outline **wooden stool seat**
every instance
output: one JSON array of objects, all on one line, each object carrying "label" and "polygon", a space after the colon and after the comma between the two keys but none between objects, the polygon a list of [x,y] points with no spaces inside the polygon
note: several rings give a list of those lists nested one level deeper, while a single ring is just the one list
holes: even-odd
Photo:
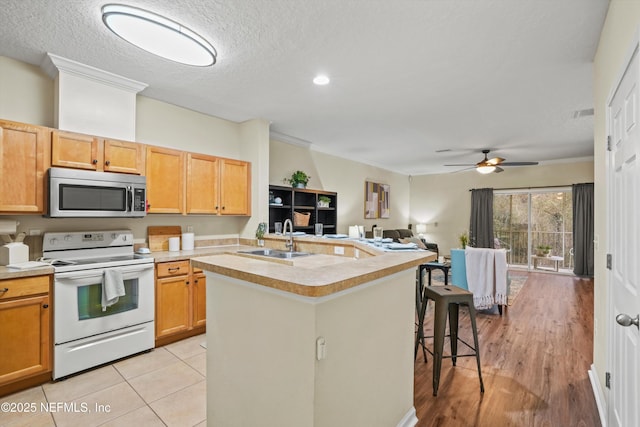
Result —
[{"label": "wooden stool seat", "polygon": [[[420,343],[434,358],[433,374],[433,395],[436,396],[438,391],[442,360],[444,358],[451,358],[454,366],[458,357],[476,357],[481,392],[485,392],[481,371],[479,349],[474,306],[472,293],[456,286],[426,286],[423,291],[424,295],[418,321],[418,331],[422,331],[427,304],[429,299],[433,300],[435,304],[434,319],[434,346],[433,351],[426,349],[423,334],[418,332],[416,337],[415,354]],[[474,341],[473,347],[458,337],[459,304],[468,305]],[[449,333],[451,349],[451,356],[443,356],[444,340],[446,336],[446,326],[447,314],[449,318]],[[458,340],[474,352],[467,354],[458,354]]]}]

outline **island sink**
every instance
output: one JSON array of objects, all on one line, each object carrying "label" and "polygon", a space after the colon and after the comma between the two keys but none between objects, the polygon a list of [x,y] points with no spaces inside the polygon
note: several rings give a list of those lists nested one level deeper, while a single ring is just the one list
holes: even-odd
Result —
[{"label": "island sink", "polygon": [[255,250],[245,251],[240,251],[237,253],[263,256],[273,258],[287,259],[304,256],[308,256],[313,254],[306,252],[295,252],[285,251],[268,248]]}]

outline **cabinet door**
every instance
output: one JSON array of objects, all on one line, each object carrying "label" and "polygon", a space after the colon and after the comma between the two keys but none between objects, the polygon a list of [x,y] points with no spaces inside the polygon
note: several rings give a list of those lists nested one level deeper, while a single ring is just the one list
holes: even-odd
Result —
[{"label": "cabinet door", "polygon": [[184,156],[184,152],[170,149],[152,146],[147,146],[146,157],[147,197],[150,205],[149,213],[184,213],[184,207],[183,192],[184,184],[184,175],[183,170]]},{"label": "cabinet door", "polygon": [[76,169],[101,170],[101,160],[103,156],[99,139],[93,136],[56,130],[52,131],[51,150],[51,162],[53,166],[67,167]]},{"label": "cabinet door", "polygon": [[104,171],[121,173],[136,174],[140,175],[144,173],[144,145],[133,142],[105,139],[104,142]]},{"label": "cabinet door", "polygon": [[189,302],[190,293],[189,288],[189,275],[184,276],[164,278],[156,280],[156,316],[155,320],[156,338],[190,329]]},{"label": "cabinet door", "polygon": [[49,371],[51,367],[50,340],[50,316],[49,299],[48,295],[43,295],[0,302],[0,352],[2,359],[0,366],[0,384],[23,378],[29,376]]},{"label": "cabinet door", "polygon": [[250,163],[242,161],[227,159],[221,159],[220,190],[220,214],[225,215],[250,215],[250,192],[251,184]]},{"label": "cabinet door", "polygon": [[6,121],[0,121],[0,182],[0,212],[7,212],[42,213],[44,206],[44,174],[48,167],[49,139],[49,132],[48,128]]},{"label": "cabinet door", "polygon": [[199,273],[193,273],[192,295],[193,309],[192,326],[195,327],[206,325],[206,275],[200,271]]},{"label": "cabinet door", "polygon": [[219,182],[220,159],[216,157],[193,153],[187,153],[187,179],[186,202],[186,214],[218,214]]}]

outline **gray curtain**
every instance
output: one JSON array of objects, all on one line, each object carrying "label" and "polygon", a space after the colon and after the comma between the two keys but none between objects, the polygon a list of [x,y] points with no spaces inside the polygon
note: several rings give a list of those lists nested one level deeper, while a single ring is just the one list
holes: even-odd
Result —
[{"label": "gray curtain", "polygon": [[573,184],[572,189],[573,213],[573,238],[574,260],[574,274],[581,276],[593,276],[594,272],[594,249],[593,245],[594,235],[594,183],[586,183],[584,184]]},{"label": "gray curtain", "polygon": [[470,246],[478,248],[494,248],[493,213],[493,188],[485,188],[483,189],[475,189],[471,190],[471,210],[469,234],[469,242]]}]

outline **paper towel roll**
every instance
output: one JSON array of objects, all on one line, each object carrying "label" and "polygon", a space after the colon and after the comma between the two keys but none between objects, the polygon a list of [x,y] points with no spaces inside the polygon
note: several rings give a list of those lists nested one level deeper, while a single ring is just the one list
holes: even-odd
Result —
[{"label": "paper towel roll", "polygon": [[182,236],[182,250],[193,250],[194,248],[194,233],[183,233]]},{"label": "paper towel roll", "polygon": [[180,237],[171,237],[168,239],[169,245],[169,251],[171,252],[175,252],[180,251]]},{"label": "paper towel roll", "polygon": [[349,238],[359,238],[359,233],[358,226],[349,226],[348,230],[348,234]]}]

